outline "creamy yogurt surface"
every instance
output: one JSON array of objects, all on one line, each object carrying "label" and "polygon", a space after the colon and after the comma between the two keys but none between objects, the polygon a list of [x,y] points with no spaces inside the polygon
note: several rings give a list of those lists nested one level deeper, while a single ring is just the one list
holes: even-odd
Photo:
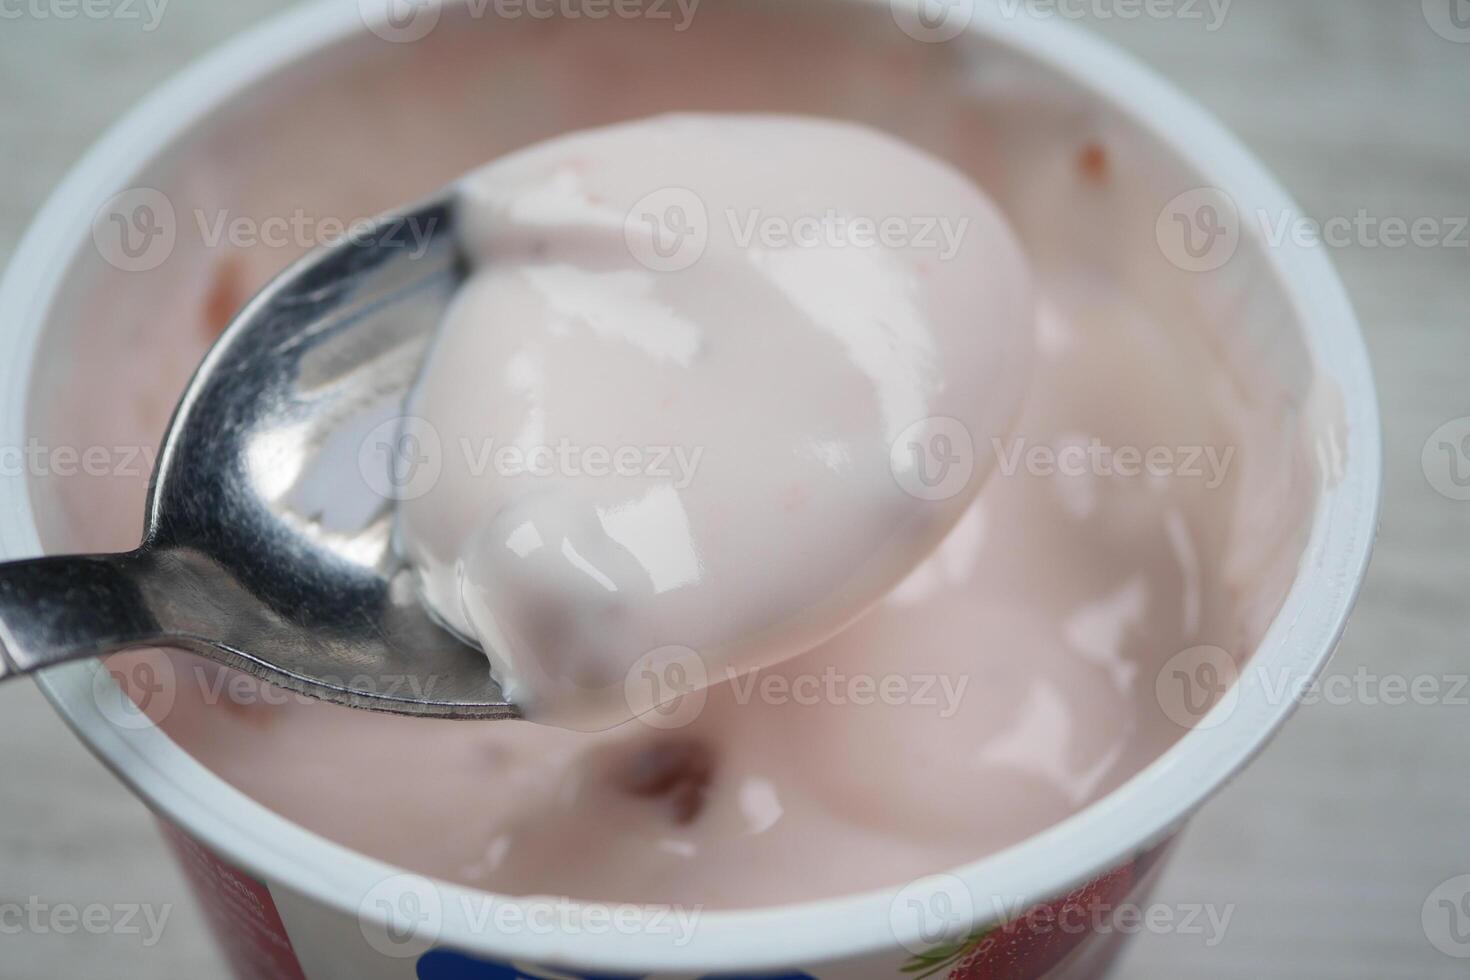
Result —
[{"label": "creamy yogurt surface", "polygon": [[[1160,699],[1157,679],[1175,655],[1204,643],[1239,656],[1258,642],[1295,570],[1300,544],[1297,514],[1313,478],[1305,455],[1283,454],[1283,418],[1269,402],[1244,400],[1207,343],[1154,321],[1108,283],[1083,276],[1045,282],[1034,387],[987,485],[935,551],[867,614],[809,653],[709,688],[703,700],[593,734],[522,722],[454,722],[379,715],[270,692],[183,654],[144,652],[114,658],[120,677],[135,676],[127,660],[171,656],[177,694],[161,724],[200,760],[252,797],[320,834],[405,868],[500,893],[741,909],[842,895],[942,872],[1019,842],[1116,789],[1186,733],[1191,720]],[[1094,441],[1109,447],[1140,446],[1240,448],[1226,464],[1171,478],[1009,463],[1038,448],[1059,454]]]},{"label": "creamy yogurt surface", "polygon": [[485,650],[508,696],[535,720],[586,730],[604,729],[689,692],[808,651],[850,623],[916,567],[971,504],[996,456],[974,451],[1009,433],[1030,371],[1036,310],[1027,262],[1000,212],[973,183],[945,163],[870,128],[815,118],[748,115],[670,115],[564,136],[498,160],[464,180],[459,197],[463,239],[474,270],[447,315],[409,409],[447,448],[443,473],[429,491],[398,505],[398,546],[418,570],[424,599],[444,623]]}]

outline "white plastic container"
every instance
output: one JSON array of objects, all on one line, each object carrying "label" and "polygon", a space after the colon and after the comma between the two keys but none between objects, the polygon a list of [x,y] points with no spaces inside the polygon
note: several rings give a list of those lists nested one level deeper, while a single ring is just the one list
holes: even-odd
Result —
[{"label": "white plastic container", "polygon": [[[1265,244],[1249,227],[1223,252],[1177,250],[1166,240],[1171,208],[1228,200],[1241,214],[1297,212],[1259,163],[1200,109],[1126,57],[1069,26],[1015,15],[1016,5],[949,5],[945,18],[919,18],[908,0],[827,0],[793,4],[708,0],[692,9],[644,2],[639,16],[565,17],[567,5],[426,6],[391,22],[371,4],[334,0],[284,15],[209,55],[121,120],[64,181],[32,225],[0,287],[0,445],[75,441],[80,418],[121,396],[171,399],[209,338],[172,335],[181,308],[230,304],[215,292],[253,288],[313,241],[243,249],[225,287],[214,281],[185,213],[172,215],[174,233],[121,256],[93,234],[118,192],[159,191],[167,202],[234,208],[239,214],[369,215],[429,191],[489,156],[558,131],[670,108],[792,110],[851,117],[895,130],[968,168],[997,196],[1043,264],[1084,256],[1155,308],[1250,351],[1313,429],[1324,473],[1300,574],[1235,689],[1197,729],[1112,795],[1038,836],[999,854],[904,888],[768,910],[704,913],[689,935],[637,919],[627,928],[607,924],[605,907],[497,897],[409,874],[325,840],[275,815],[211,773],[144,719],[111,711],[112,679],[93,662],[50,671],[39,683],[80,737],[162,817],[240,977],[373,980],[517,977],[896,977],[946,909],[979,932],[995,920],[998,896],[1011,908],[1051,902],[1084,885],[1118,903],[1146,886],[1150,867],[1190,814],[1254,756],[1294,707],[1282,683],[1314,678],[1332,653],[1365,571],[1378,512],[1380,453],[1377,409],[1365,351],[1346,295],[1322,250]],[[60,486],[41,476],[0,476],[0,555],[130,547],[147,474]],[[1114,185],[1103,202],[1036,196],[1034,170],[1055,164],[1059,137],[1093,132],[1113,156]],[[1012,943],[1005,973],[977,963],[940,976],[1094,976],[1114,949],[1108,936],[1086,932],[1057,945]],[[123,440],[155,438],[121,406],[103,428]],[[1044,241],[1060,207],[1080,215],[1071,237]],[[332,93],[350,90],[379,98],[336,111]],[[78,364],[107,379],[100,390],[78,391]],[[424,150],[443,131],[458,134],[441,153]],[[529,11],[562,11],[559,25]]]}]

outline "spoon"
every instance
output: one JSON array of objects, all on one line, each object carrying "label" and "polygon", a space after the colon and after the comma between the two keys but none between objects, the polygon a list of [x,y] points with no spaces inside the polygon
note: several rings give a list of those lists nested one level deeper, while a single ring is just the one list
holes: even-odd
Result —
[{"label": "spoon", "polygon": [[478,719],[515,717],[483,655],[432,621],[392,544],[393,505],[427,460],[403,420],[404,405],[440,319],[466,272],[456,241],[453,197],[446,193],[422,205],[386,216],[348,240],[309,254],[274,280],[242,310],[201,364],[176,409],[150,487],[143,542],[125,554],[51,557],[0,564],[0,679],[135,647],[179,647],[289,690],[336,703],[405,714]]}]

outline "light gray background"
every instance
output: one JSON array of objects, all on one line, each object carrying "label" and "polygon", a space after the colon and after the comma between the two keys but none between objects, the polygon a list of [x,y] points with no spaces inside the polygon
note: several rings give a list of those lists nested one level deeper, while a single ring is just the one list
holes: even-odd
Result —
[{"label": "light gray background", "polygon": [[[1195,935],[1145,936],[1130,947],[1119,974],[1128,977],[1432,978],[1470,975],[1470,959],[1452,960],[1429,943],[1420,917],[1428,894],[1444,880],[1470,871],[1470,690],[1429,704],[1387,704],[1375,677],[1429,678],[1446,693],[1466,674],[1470,577],[1470,505],[1436,493],[1421,464],[1421,449],[1439,425],[1470,414],[1470,251],[1463,247],[1349,247],[1333,250],[1364,323],[1382,394],[1386,440],[1386,503],[1381,540],[1366,590],[1330,675],[1367,679],[1366,694],[1306,706],[1253,767],[1216,799],[1192,826],[1162,884],[1159,902],[1234,906],[1224,941],[1210,949]],[[1421,0],[1235,0],[1218,30],[1186,17],[1123,19],[1131,0],[1061,0],[1061,10],[1086,12],[1092,27],[1141,56],[1219,114],[1267,161],[1313,217],[1442,218],[1470,215],[1470,30],[1459,44],[1431,30]],[[71,736],[28,681],[0,687],[0,901],[171,905],[162,940],[148,948],[137,935],[0,934],[0,978],[223,977],[223,968],[145,811]],[[0,0],[0,260],[9,259],[24,227],[63,172],[115,117],[182,64],[286,4],[280,0],[172,0],[152,33],[139,21],[56,17],[68,0]],[[1467,0],[1428,0],[1441,12],[1454,2],[1470,17]]]}]

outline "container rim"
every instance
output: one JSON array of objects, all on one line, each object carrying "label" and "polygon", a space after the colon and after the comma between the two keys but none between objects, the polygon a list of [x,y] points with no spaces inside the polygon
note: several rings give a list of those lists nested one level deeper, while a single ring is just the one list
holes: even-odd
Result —
[{"label": "container rim", "polygon": [[[903,898],[928,898],[960,880],[974,895],[1043,901],[1105,872],[1163,839],[1257,754],[1295,707],[1295,699],[1280,696],[1280,676],[1312,679],[1331,656],[1364,577],[1378,520],[1382,451],[1378,408],[1366,348],[1344,287],[1323,250],[1288,243],[1265,251],[1291,302],[1317,371],[1338,386],[1345,408],[1345,456],[1339,479],[1321,488],[1300,572],[1240,681],[1232,710],[1216,712],[1116,791],[1051,828],[999,853],[904,888]],[[43,327],[74,258],[87,246],[96,209],[217,105],[294,62],[364,31],[368,0],[320,0],[275,16],[226,43],[179,73],[111,127],[59,184],[26,232],[0,286],[0,444],[25,444],[31,377]],[[154,727],[123,729],[105,719],[93,694],[96,661],[61,666],[36,679],[43,692],[84,743],[149,805],[214,850],[264,880],[363,921],[384,921],[364,900],[395,879],[417,887],[427,880],[331,842],[275,814],[217,777]],[[468,915],[490,893],[432,880],[443,905],[438,942],[475,955],[605,970],[758,970],[858,956],[919,941],[919,925],[904,926],[893,916],[898,887],[781,907],[703,912],[687,946],[642,933],[497,933]],[[1214,185],[1239,191],[1277,213],[1301,213],[1265,168],[1225,128],[1161,77],[1082,29],[1053,19],[987,15],[983,8],[966,28],[1021,52],[1136,119]],[[0,556],[23,557],[42,552],[28,487],[21,476],[0,478]],[[491,896],[496,904],[529,908],[537,899]],[[911,9],[921,0],[848,0]]]}]

